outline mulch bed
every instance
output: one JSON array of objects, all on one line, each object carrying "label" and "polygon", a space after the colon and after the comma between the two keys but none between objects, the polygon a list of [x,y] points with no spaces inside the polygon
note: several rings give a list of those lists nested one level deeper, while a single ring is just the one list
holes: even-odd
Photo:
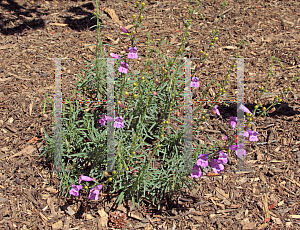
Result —
[{"label": "mulch bed", "polygon": [[[116,198],[102,193],[98,201],[91,201],[84,192],[77,198],[59,196],[59,179],[52,173],[46,172],[52,167],[37,155],[45,144],[43,128],[50,134],[52,129],[52,108],[48,107],[43,115],[43,101],[47,94],[53,98],[54,80],[54,61],[46,58],[67,57],[71,59],[61,61],[64,82],[63,93],[71,92],[76,74],[82,74],[84,56],[87,60],[95,58],[86,46],[96,43],[96,32],[88,29],[97,22],[91,19],[95,5],[92,1],[4,1],[0,2],[0,134],[0,229],[103,229],[102,225],[108,217],[112,219],[117,214],[113,204]],[[176,201],[168,203],[159,211],[150,205],[144,205],[133,210],[129,201],[128,210],[124,206],[118,207],[120,213],[126,213],[128,222],[125,229],[300,229],[300,182],[299,178],[300,144],[300,120],[299,85],[294,85],[282,104],[275,107],[276,111],[269,116],[258,119],[256,129],[259,133],[259,145],[246,142],[246,168],[251,170],[245,173],[236,173],[234,155],[225,167],[225,171],[215,177],[208,174],[198,179],[200,186],[185,197],[178,197]],[[248,40],[249,45],[243,45],[240,55],[251,59],[245,60],[245,104],[253,109],[258,94],[257,89],[265,82],[271,63],[271,55],[280,58],[285,68],[283,71],[277,64],[273,69],[274,74],[268,84],[269,93],[263,97],[266,105],[287,86],[292,75],[299,72],[300,64],[300,18],[300,1],[229,1],[219,28],[219,39],[211,51],[206,66],[198,75],[202,84],[209,83],[211,79],[222,80],[233,62],[229,57],[233,57],[242,39]],[[140,57],[144,57],[146,50],[146,33],[150,33],[153,41],[158,42],[162,36],[171,42],[171,46],[162,46],[162,50],[169,55],[176,52],[188,14],[188,1],[161,1],[147,0],[146,5],[145,28],[138,31],[137,38],[141,44],[138,48]],[[210,43],[210,33],[215,28],[221,8],[222,1],[203,1],[201,11],[206,19],[205,23],[199,13],[194,14],[187,47],[189,51],[188,57],[199,57],[199,50],[205,50]],[[103,13],[102,24],[106,26],[102,30],[103,42],[110,45],[113,41],[116,48],[105,46],[106,51],[123,54],[124,46],[128,47],[128,37],[122,33],[108,14]],[[124,26],[131,24],[131,16],[138,13],[134,1],[113,1],[100,1],[101,10],[105,7],[114,10]],[[228,130],[229,126],[223,124],[214,118],[198,128],[218,139],[221,133],[211,132],[218,130]],[[233,72],[229,81],[232,88],[227,89],[229,95],[235,95],[236,77]],[[221,107],[220,111],[224,118],[230,116],[232,110]],[[192,91],[197,98],[201,96],[201,87]],[[207,143],[206,135],[196,137]],[[198,7],[193,2],[193,8]]]}]

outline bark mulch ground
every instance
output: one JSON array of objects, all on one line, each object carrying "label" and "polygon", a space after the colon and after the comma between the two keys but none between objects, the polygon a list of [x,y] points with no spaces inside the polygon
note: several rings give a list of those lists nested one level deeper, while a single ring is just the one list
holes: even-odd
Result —
[{"label": "bark mulch ground", "polygon": [[[52,99],[54,86],[54,62],[45,58],[70,57],[62,62],[63,81],[71,83],[64,86],[63,93],[71,92],[77,74],[82,74],[84,57],[90,60],[95,58],[86,46],[96,42],[96,32],[88,28],[96,24],[96,20],[91,20],[96,5],[91,1],[24,1],[2,0],[0,7],[0,131],[0,229],[105,229],[102,225],[107,223],[107,215],[117,215],[113,206],[114,198],[108,200],[106,194],[102,194],[98,201],[88,200],[87,195],[83,193],[76,199],[59,196],[59,180],[55,175],[47,172],[52,167],[39,157],[40,150],[45,145],[43,128],[50,134],[52,129],[52,108],[48,105],[43,114],[44,102],[48,94]],[[198,179],[200,186],[185,197],[179,197],[174,204],[165,205],[159,213],[154,207],[144,205],[136,210],[127,210],[123,207],[118,207],[120,213],[127,213],[128,222],[124,229],[294,229],[300,229],[300,182],[299,178],[300,144],[300,120],[299,85],[294,85],[282,104],[275,107],[276,111],[269,116],[258,119],[256,129],[259,133],[259,144],[246,143],[246,167],[251,171],[246,173],[234,173],[235,164],[233,155],[230,163],[225,166],[225,171],[216,176],[207,175]],[[285,68],[283,71],[277,64],[273,69],[274,74],[268,85],[269,93],[264,96],[264,103],[268,103],[288,85],[291,76],[300,70],[300,1],[234,1],[230,0],[219,27],[219,39],[210,53],[206,66],[198,75],[203,85],[213,79],[222,80],[233,61],[228,57],[233,57],[241,40],[245,39],[250,43],[242,47],[240,56],[252,58],[245,61],[245,91],[246,105],[253,109],[258,94],[257,89],[265,82],[271,63],[271,55],[280,58]],[[141,45],[137,48],[141,57],[145,56],[146,33],[150,33],[154,42],[165,36],[172,45],[161,47],[165,53],[172,54],[177,50],[188,14],[188,1],[161,1],[147,0],[146,5],[145,28],[136,35]],[[205,23],[199,13],[194,14],[187,47],[189,51],[188,57],[199,57],[199,50],[205,50],[210,42],[210,33],[215,28],[221,8],[221,1],[201,1],[201,11],[206,19]],[[122,33],[108,14],[102,14],[102,36],[104,44],[112,44],[116,47],[104,46],[107,51],[117,53],[125,52],[123,47],[128,45],[128,37]],[[138,13],[134,1],[100,1],[100,7],[114,10],[124,26],[131,24],[131,16]],[[219,123],[217,119],[212,119],[199,128],[214,138],[219,138],[222,130],[229,130],[229,126]],[[235,95],[236,76],[232,73],[228,95]],[[221,107],[221,113],[226,117],[230,115],[230,110]],[[197,98],[201,95],[201,87],[193,91]],[[207,143],[206,135],[196,137]]]}]

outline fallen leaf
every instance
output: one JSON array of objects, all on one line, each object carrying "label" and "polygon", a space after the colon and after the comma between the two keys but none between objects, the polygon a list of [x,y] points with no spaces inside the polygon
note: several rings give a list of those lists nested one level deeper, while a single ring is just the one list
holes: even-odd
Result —
[{"label": "fallen leaf", "polygon": [[108,8],[104,8],[104,12],[106,12],[111,17],[113,21],[119,25],[121,25],[121,22],[120,22],[118,17],[113,9]]},{"label": "fallen leaf", "polygon": [[125,29],[128,30],[132,28],[133,27],[135,26],[131,24],[132,25],[129,25],[125,26]]},{"label": "fallen leaf", "polygon": [[275,206],[275,201],[273,204],[269,206],[269,210],[273,209]]},{"label": "fallen leaf", "polygon": [[20,156],[26,153],[26,154],[31,155],[36,149],[34,146],[30,145],[28,146],[24,149],[17,153],[9,157],[8,159],[10,159],[17,156]]},{"label": "fallen leaf", "polygon": [[26,143],[34,142],[38,140],[37,137],[35,137],[33,138]]},{"label": "fallen leaf", "polygon": [[213,172],[209,172],[205,175],[208,176],[217,176],[219,174],[211,173]]}]

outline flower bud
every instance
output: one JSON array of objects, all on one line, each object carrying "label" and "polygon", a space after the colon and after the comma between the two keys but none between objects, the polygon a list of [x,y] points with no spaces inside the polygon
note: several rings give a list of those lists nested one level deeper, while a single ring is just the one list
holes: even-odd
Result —
[{"label": "flower bud", "polygon": [[156,90],[155,92],[154,90],[153,95],[156,96],[157,94]]},{"label": "flower bud", "polygon": [[274,107],[268,112],[271,113],[275,112],[276,108]]},{"label": "flower bud", "polygon": [[222,135],[221,138],[222,141],[226,141],[228,137],[226,135]]},{"label": "flower bud", "polygon": [[156,85],[160,84],[159,83],[159,81],[156,77],[155,80]]},{"label": "flower bud", "polygon": [[121,101],[119,99],[118,103],[120,107],[124,109],[125,107]]},{"label": "flower bud", "polygon": [[128,33],[127,29],[124,27],[120,25],[119,27],[122,32],[127,33]]}]

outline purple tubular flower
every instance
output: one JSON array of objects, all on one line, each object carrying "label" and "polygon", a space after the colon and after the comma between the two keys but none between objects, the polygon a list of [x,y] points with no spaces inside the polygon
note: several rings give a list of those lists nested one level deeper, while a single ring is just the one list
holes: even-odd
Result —
[{"label": "purple tubular flower", "polygon": [[127,33],[128,33],[127,29],[124,27],[120,25],[119,27],[122,32]]},{"label": "purple tubular flower", "polygon": [[219,154],[218,163],[222,164],[220,163],[228,163],[227,154],[224,152],[223,151],[219,151]]},{"label": "purple tubular flower", "polygon": [[129,64],[125,63],[126,62],[121,62],[121,65],[118,70],[119,72],[127,74],[128,70]]},{"label": "purple tubular flower", "polygon": [[208,166],[208,154],[200,154],[196,164],[197,166],[206,167]]},{"label": "purple tubular flower", "polygon": [[238,150],[236,149],[240,149],[244,148],[245,144],[244,146],[244,143],[240,143],[242,144],[235,145],[231,145],[230,148],[231,150],[236,151]]},{"label": "purple tubular flower", "polygon": [[116,117],[115,120],[114,127],[117,128],[124,128],[124,121],[123,123],[124,119],[123,117]]},{"label": "purple tubular flower", "polygon": [[251,141],[258,141],[257,134],[258,136],[258,132],[254,131],[252,131],[249,129],[247,129],[248,132],[250,136],[249,139]]},{"label": "purple tubular flower", "polygon": [[119,59],[120,56],[116,54],[112,53],[110,53],[110,55],[112,58]]},{"label": "purple tubular flower", "polygon": [[72,185],[72,188],[69,192],[70,195],[79,196],[79,190],[82,189],[82,185]]},{"label": "purple tubular flower", "polygon": [[101,188],[102,190],[103,185],[99,185],[95,186],[95,187],[91,189],[89,196],[89,199],[96,200],[98,200],[98,196],[100,192]]},{"label": "purple tubular flower", "polygon": [[232,130],[234,130],[237,124],[237,117],[230,117],[230,121],[229,122],[232,127]]},{"label": "purple tubular flower", "polygon": [[192,77],[190,86],[193,87],[199,87],[200,85],[199,80],[200,79],[196,77]]},{"label": "purple tubular flower", "polygon": [[137,59],[138,58],[137,49],[136,47],[133,47],[129,48],[128,58],[133,59]]},{"label": "purple tubular flower", "polygon": [[100,122],[102,126],[103,125],[104,126],[107,120],[108,121],[113,121],[114,119],[112,117],[102,114],[102,118],[99,120],[99,124]]},{"label": "purple tubular flower", "polygon": [[252,114],[249,109],[242,104],[240,104],[239,108],[236,110],[239,111],[240,109],[246,113],[249,112],[251,114]]},{"label": "purple tubular flower", "polygon": [[90,177],[86,176],[85,176],[82,174],[79,178],[79,184],[83,181],[93,181],[96,180]]},{"label": "purple tubular flower", "polygon": [[212,159],[210,163],[210,165],[212,168],[215,174],[217,174],[223,171],[224,170],[224,166],[223,165],[219,163],[217,159]]},{"label": "purple tubular flower", "polygon": [[211,114],[214,115],[216,114],[220,116],[220,113],[218,109],[218,105],[214,106],[215,107],[211,110]]},{"label": "purple tubular flower", "polygon": [[230,149],[234,151],[236,151],[236,155],[239,157],[244,157],[242,156],[246,155],[246,150],[244,148],[245,146],[242,142],[241,144],[235,145],[230,146]]},{"label": "purple tubular flower", "polygon": [[202,172],[200,166],[195,165],[193,168],[191,175],[192,178],[200,178],[202,176]]}]

